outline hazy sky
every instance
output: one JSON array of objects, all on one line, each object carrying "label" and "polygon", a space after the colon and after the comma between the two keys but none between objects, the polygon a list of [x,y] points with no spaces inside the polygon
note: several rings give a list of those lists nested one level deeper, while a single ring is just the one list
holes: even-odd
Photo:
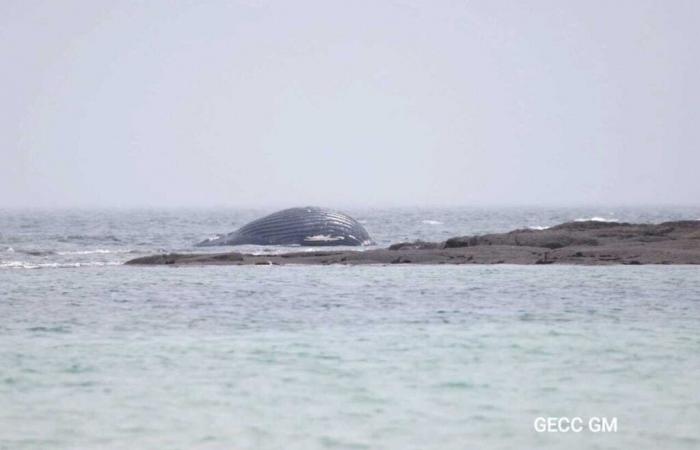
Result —
[{"label": "hazy sky", "polygon": [[284,206],[314,204],[329,206],[544,204],[699,204],[700,195],[700,1],[693,1],[284,1],[55,1],[1,0],[0,9],[0,206]]}]

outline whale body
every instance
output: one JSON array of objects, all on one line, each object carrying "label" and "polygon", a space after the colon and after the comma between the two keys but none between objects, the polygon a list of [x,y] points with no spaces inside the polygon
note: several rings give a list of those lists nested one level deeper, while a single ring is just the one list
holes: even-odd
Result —
[{"label": "whale body", "polygon": [[365,228],[353,218],[341,212],[317,207],[299,207],[279,211],[251,222],[231,233],[201,242],[196,246],[241,245],[289,245],[312,246],[351,246],[370,245],[374,243]]}]

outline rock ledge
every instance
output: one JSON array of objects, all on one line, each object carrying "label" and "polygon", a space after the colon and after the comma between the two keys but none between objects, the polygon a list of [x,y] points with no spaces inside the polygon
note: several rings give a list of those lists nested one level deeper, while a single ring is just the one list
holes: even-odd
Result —
[{"label": "rock ledge", "polygon": [[300,252],[295,252],[273,255],[255,255],[232,252],[211,254],[162,254],[137,258],[125,263],[131,265],[247,265],[314,264],[318,265],[339,264],[351,265],[370,264],[576,264],[584,265],[639,264],[700,264],[700,221],[676,221],[657,224],[639,224],[590,221],[566,222],[544,230],[522,229],[504,233],[454,237],[444,242],[430,242],[396,243],[385,249]]}]

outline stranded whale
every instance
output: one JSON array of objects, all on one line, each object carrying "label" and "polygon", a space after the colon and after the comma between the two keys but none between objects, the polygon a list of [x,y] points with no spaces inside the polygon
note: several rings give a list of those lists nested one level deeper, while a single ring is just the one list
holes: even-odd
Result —
[{"label": "stranded whale", "polygon": [[247,244],[258,245],[290,245],[313,246],[335,246],[339,245],[348,246],[370,245],[374,243],[363,226],[353,218],[341,212],[315,207],[301,207],[286,209],[266,216],[249,223],[229,234],[201,242],[196,246],[239,245]]}]

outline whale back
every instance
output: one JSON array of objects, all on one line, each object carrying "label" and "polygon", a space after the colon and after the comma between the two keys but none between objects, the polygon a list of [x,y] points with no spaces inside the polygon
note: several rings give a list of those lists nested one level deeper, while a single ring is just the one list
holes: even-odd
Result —
[{"label": "whale back", "polygon": [[353,218],[341,212],[315,207],[301,207],[282,210],[253,221],[225,236],[200,243],[201,246],[216,245],[241,245],[245,244],[262,245],[334,246],[338,245],[349,246],[369,245],[373,243],[371,238],[363,226]]}]

